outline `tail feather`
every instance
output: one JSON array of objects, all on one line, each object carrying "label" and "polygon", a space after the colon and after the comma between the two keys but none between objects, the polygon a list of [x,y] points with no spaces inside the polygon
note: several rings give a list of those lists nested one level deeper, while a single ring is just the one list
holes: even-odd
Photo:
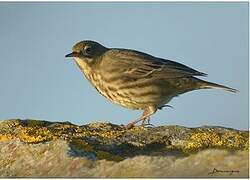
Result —
[{"label": "tail feather", "polygon": [[208,89],[212,89],[210,88],[215,89],[223,89],[223,90],[235,93],[239,92],[239,90],[235,89],[222,85],[210,82],[204,81],[202,81],[201,88]]}]

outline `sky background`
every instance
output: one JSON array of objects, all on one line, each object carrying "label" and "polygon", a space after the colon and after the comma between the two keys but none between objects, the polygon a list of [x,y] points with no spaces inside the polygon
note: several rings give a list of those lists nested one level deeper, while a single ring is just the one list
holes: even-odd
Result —
[{"label": "sky background", "polygon": [[83,40],[94,40],[108,47],[136,49],[156,56],[180,62],[197,70],[207,73],[208,77],[202,79],[222,84],[238,89],[240,93],[235,94],[217,90],[203,90],[190,92],[175,98],[169,103],[175,109],[167,108],[157,112],[152,118],[151,123],[158,125],[181,125],[191,127],[207,125],[223,126],[240,129],[248,129],[248,3],[96,3],[8,3],[0,2],[0,51],[1,55],[0,64],[0,119],[20,118],[25,119],[29,118],[53,121],[68,121],[80,125],[93,122],[107,121],[118,124],[125,124],[129,121],[137,118],[143,112],[126,109],[110,102],[100,95],[90,84],[81,73],[73,61],[63,57],[70,52],[73,45],[77,42]]}]

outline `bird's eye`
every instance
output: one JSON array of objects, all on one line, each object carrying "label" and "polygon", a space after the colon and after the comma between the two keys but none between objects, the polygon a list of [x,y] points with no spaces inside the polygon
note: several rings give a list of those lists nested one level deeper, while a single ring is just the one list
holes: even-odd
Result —
[{"label": "bird's eye", "polygon": [[91,54],[92,49],[90,48],[92,47],[87,47],[84,49],[86,54]]}]

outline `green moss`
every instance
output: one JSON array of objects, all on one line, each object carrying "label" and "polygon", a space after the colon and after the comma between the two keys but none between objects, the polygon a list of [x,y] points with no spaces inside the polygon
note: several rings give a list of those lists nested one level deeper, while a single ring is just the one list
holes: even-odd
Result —
[{"label": "green moss", "polygon": [[87,152],[93,152],[94,150],[94,148],[85,141],[81,139],[74,138],[70,140],[70,143],[78,149],[81,150],[83,150]]},{"label": "green moss", "polygon": [[38,127],[36,126],[42,127],[43,125],[43,127],[48,125],[52,123],[49,122],[40,120],[34,120],[31,119],[23,121],[25,124],[24,126],[29,127]]},{"label": "green moss", "polygon": [[116,155],[112,154],[108,152],[99,150],[99,151],[96,152],[96,155],[98,159],[104,159],[112,161],[114,161],[118,162],[123,160],[126,158]]},{"label": "green moss", "polygon": [[83,151],[96,154],[96,157],[99,159],[104,159],[112,161],[120,161],[124,159],[124,158],[121,157],[117,155],[112,154],[108,152],[99,150],[94,150],[96,149],[85,141],[81,139],[78,139],[74,138],[70,140],[70,144],[74,146],[76,148],[80,150],[84,150]]}]

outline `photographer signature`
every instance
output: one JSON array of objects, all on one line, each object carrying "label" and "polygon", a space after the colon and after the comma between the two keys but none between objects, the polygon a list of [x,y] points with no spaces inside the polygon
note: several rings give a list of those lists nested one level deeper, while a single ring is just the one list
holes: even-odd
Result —
[{"label": "photographer signature", "polygon": [[208,173],[208,175],[213,175],[217,173],[229,173],[229,175],[232,175],[234,173],[238,173],[241,171],[237,170],[219,170],[215,168],[214,167],[213,171]]}]

